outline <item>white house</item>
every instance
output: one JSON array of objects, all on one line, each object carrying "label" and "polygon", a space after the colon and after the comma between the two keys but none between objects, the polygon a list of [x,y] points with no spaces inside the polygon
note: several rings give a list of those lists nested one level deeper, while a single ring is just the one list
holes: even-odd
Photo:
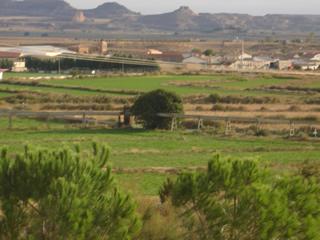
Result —
[{"label": "white house", "polygon": [[163,53],[163,52],[156,49],[148,49],[147,54],[148,55],[162,55]]},{"label": "white house", "polygon": [[4,60],[3,59],[12,61],[13,65],[11,71],[16,72],[22,72],[27,70],[26,65],[24,58],[22,58],[22,53],[18,52],[6,52],[0,51],[0,60]]},{"label": "white house", "polygon": [[316,54],[309,60],[314,61],[320,61],[320,53]]},{"label": "white house", "polygon": [[236,69],[240,69],[257,70],[266,70],[270,69],[271,64],[274,60],[274,59],[267,57],[250,57],[252,58],[248,59],[239,60],[230,65],[231,68]]},{"label": "white house", "polygon": [[301,60],[299,61],[294,61],[293,66],[298,69],[304,70],[305,71],[309,70],[314,71],[319,69],[320,64],[318,62],[314,61]]},{"label": "white house", "polygon": [[27,71],[26,64],[25,60],[23,59],[18,59],[13,62],[13,66],[11,70],[13,72],[22,72]]},{"label": "white house", "polygon": [[239,60],[250,60],[254,57],[252,55],[245,53],[244,53],[239,56],[238,57]]}]

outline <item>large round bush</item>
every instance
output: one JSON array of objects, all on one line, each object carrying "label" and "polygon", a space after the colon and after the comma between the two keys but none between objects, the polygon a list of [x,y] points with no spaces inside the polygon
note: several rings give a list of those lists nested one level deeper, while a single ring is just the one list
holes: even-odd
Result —
[{"label": "large round bush", "polygon": [[135,116],[137,121],[143,124],[144,127],[148,129],[164,129],[169,128],[171,122],[171,118],[165,118],[157,116],[158,113],[183,113],[183,106],[181,98],[176,94],[168,91],[162,90],[156,90],[145,94],[141,95],[135,102],[131,110],[133,115]]}]

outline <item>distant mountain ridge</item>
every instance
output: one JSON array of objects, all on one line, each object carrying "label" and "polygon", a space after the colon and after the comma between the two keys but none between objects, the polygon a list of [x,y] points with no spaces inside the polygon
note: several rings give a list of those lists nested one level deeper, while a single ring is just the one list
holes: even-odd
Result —
[{"label": "distant mountain ridge", "polygon": [[126,7],[115,2],[107,2],[100,5],[94,9],[84,10],[84,13],[86,17],[97,18],[121,18],[125,16],[137,16],[141,14],[132,11],[127,8]]},{"label": "distant mountain ridge", "polygon": [[36,16],[43,17],[64,18],[64,19],[74,15],[76,11],[71,5],[66,2],[62,0],[26,0],[22,1],[6,0],[0,0],[1,7],[0,8],[0,16]]},{"label": "distant mountain ridge", "polygon": [[[131,30],[148,29],[155,30],[181,32],[179,31],[200,32],[211,32],[227,30],[246,31],[276,31],[299,32],[320,32],[320,15],[291,15],[271,14],[263,16],[253,16],[246,14],[234,14],[220,13],[216,14],[206,13],[196,13],[186,6],[180,8],[175,11],[161,14],[145,15],[132,11],[116,2],[107,2],[93,9],[84,9],[82,10],[76,9],[66,2],[62,0],[0,0],[0,16],[25,16],[48,17],[54,19],[51,21],[72,21],[77,14],[88,20],[92,19],[90,28],[94,27],[94,19],[109,19],[109,25],[97,26],[97,28],[102,28],[106,29],[111,28]],[[80,21],[84,26],[88,21]]]}]

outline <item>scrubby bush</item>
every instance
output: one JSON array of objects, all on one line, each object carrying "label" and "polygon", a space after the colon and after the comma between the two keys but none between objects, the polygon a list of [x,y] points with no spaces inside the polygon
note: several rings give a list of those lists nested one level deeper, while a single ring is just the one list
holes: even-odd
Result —
[{"label": "scrubby bush", "polygon": [[176,94],[168,91],[162,90],[156,90],[151,92],[141,95],[135,102],[131,109],[132,114],[135,116],[137,121],[142,123],[145,128],[150,129],[164,129],[169,128],[171,122],[170,118],[159,117],[157,114],[162,113],[183,113],[183,106],[181,98]]},{"label": "scrubby bush", "polygon": [[217,94],[212,94],[207,97],[206,102],[216,104],[216,103],[235,104],[261,104],[274,103],[278,103],[279,101],[279,99],[272,97],[263,97],[243,96],[221,96]]},{"label": "scrubby bush", "polygon": [[170,203],[160,205],[156,203],[151,200],[148,201],[144,199],[140,201],[140,210],[142,217],[142,227],[141,231],[136,240],[182,240],[184,239],[180,231],[180,221],[178,213],[174,207],[172,207]]},{"label": "scrubby bush", "polygon": [[218,103],[222,100],[221,99],[220,95],[216,94],[210,94],[207,100],[208,102],[213,103]]}]

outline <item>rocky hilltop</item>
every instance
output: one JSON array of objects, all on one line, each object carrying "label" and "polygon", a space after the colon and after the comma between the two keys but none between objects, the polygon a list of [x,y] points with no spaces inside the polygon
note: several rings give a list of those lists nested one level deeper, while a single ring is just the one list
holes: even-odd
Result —
[{"label": "rocky hilltop", "polygon": [[[76,9],[66,2],[62,0],[0,0],[1,5],[0,12],[0,16],[20,16],[41,17],[50,18],[57,26],[57,22],[65,21],[65,25],[73,22],[77,23],[76,27],[83,23],[82,28],[88,27],[91,29],[96,27],[98,29],[117,29],[138,31],[139,29],[157,31],[165,31],[182,32],[180,31],[211,33],[217,31],[231,30],[240,31],[265,31],[304,32],[320,32],[320,15],[276,15],[254,16],[243,14],[234,14],[220,13],[216,14],[206,13],[196,13],[186,6],[180,8],[175,11],[167,13],[151,15],[144,15],[130,10],[124,6],[114,2],[107,2],[93,9],[84,9],[80,10]],[[103,25],[98,23],[95,19],[107,19]],[[73,26],[68,25],[69,28]]]},{"label": "rocky hilltop", "polygon": [[62,0],[25,0],[21,1],[7,0],[0,0],[1,5],[0,12],[0,16],[22,16],[43,17],[47,17],[67,19],[71,19],[76,13],[76,9],[72,7],[66,2]]},{"label": "rocky hilltop", "polygon": [[132,11],[127,8],[126,7],[115,2],[107,2],[103,4],[94,9],[86,10],[85,9],[84,13],[86,17],[97,18],[121,18],[129,16],[138,16],[141,14]]}]

